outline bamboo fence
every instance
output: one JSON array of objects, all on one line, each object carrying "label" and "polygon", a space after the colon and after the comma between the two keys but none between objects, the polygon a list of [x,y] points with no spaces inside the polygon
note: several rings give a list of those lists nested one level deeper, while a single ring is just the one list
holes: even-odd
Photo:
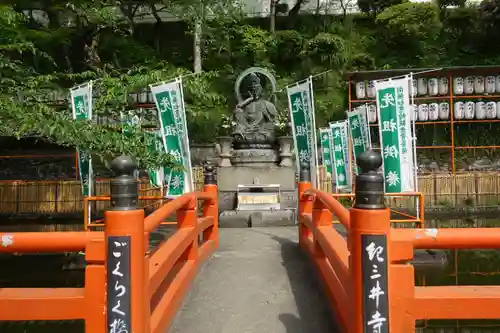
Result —
[{"label": "bamboo fence", "polygon": [[[425,208],[448,209],[470,207],[494,207],[500,205],[500,172],[485,172],[481,173],[477,173],[423,175],[418,178],[419,189],[425,196]],[[14,181],[14,182],[0,182],[0,213],[8,214],[51,213],[70,213],[83,211],[83,200],[80,181]],[[404,208],[412,210],[416,208],[416,197],[396,198],[392,197],[386,199],[388,206],[395,209]],[[333,189],[330,177],[325,173],[324,169],[320,169],[320,188],[327,192],[332,193]],[[109,196],[109,180],[98,180],[96,184],[96,196]],[[194,167],[193,174],[195,189],[200,190],[203,185],[203,169],[199,167]],[[148,184],[141,184],[141,195],[155,196],[161,194],[161,189],[153,188]],[[103,211],[108,207],[109,202],[96,202],[96,211]],[[156,206],[159,202],[142,202],[143,206]]]}]

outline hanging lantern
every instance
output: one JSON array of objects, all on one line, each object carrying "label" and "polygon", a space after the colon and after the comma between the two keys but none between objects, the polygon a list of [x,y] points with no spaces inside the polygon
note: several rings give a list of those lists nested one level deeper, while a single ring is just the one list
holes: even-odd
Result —
[{"label": "hanging lantern", "polygon": [[454,94],[458,95],[462,95],[464,92],[464,79],[461,77],[455,77],[453,80],[453,88]]},{"label": "hanging lantern", "polygon": [[427,121],[428,119],[428,105],[426,104],[420,104],[418,107],[418,117],[419,121]]},{"label": "hanging lantern", "polygon": [[485,103],[483,101],[479,101],[475,103],[475,113],[476,119],[485,119],[486,115]]},{"label": "hanging lantern", "polygon": [[485,92],[488,93],[494,93],[495,91],[496,85],[496,81],[494,76],[487,76],[485,82]]},{"label": "hanging lantern", "polygon": [[147,103],[147,97],[148,93],[146,89],[142,90],[139,94],[138,98],[138,102],[142,104]]},{"label": "hanging lantern", "polygon": [[428,117],[430,121],[435,121],[438,119],[439,115],[439,110],[438,103],[430,103],[428,107]]},{"label": "hanging lantern", "polygon": [[429,78],[428,83],[428,95],[433,96],[439,95],[438,94],[439,89],[438,84],[438,79],[436,78]]},{"label": "hanging lantern", "polygon": [[411,120],[414,121],[418,121],[418,106],[416,104],[412,104],[411,107]]},{"label": "hanging lantern", "polygon": [[492,101],[486,103],[486,118],[491,119],[495,119],[497,115],[497,103]]},{"label": "hanging lantern", "polygon": [[426,95],[427,93],[427,79],[425,78],[419,78],[417,82],[418,95]]},{"label": "hanging lantern", "polygon": [[474,86],[475,80],[473,76],[467,76],[464,81],[464,94],[467,95],[472,95],[474,92]]},{"label": "hanging lantern", "polygon": [[500,119],[500,101],[499,101],[497,102],[496,103],[497,119]]},{"label": "hanging lantern", "polygon": [[500,75],[498,75],[497,77],[496,75],[495,82],[495,86],[496,86],[495,88],[496,92],[500,92]]},{"label": "hanging lantern", "polygon": [[368,107],[368,114],[369,122],[372,123],[376,123],[377,121],[377,109],[375,104],[370,104]]},{"label": "hanging lantern", "polygon": [[450,110],[449,103],[447,102],[443,102],[439,104],[439,119],[441,120],[445,120],[449,119]]},{"label": "hanging lantern", "polygon": [[483,94],[485,90],[485,78],[482,76],[476,76],[474,82],[474,89],[475,93],[479,94]]},{"label": "hanging lantern", "polygon": [[460,120],[464,119],[465,113],[465,105],[463,102],[459,101],[454,104],[454,117],[456,120]]},{"label": "hanging lantern", "polygon": [[440,77],[439,80],[438,87],[438,91],[439,95],[444,95],[448,94],[449,82],[447,77]]},{"label": "hanging lantern", "polygon": [[411,86],[411,94],[413,97],[417,96],[418,92],[418,84],[417,79],[412,79]]},{"label": "hanging lantern", "polygon": [[370,80],[367,82],[366,95],[369,98],[374,98],[376,93],[375,86],[375,81],[371,80]]},{"label": "hanging lantern", "polygon": [[465,103],[465,119],[473,119],[475,114],[475,104],[473,101],[469,101]]},{"label": "hanging lantern", "polygon": [[363,81],[359,82],[357,82],[355,86],[356,88],[356,98],[359,99],[363,99],[366,97],[365,82]]}]

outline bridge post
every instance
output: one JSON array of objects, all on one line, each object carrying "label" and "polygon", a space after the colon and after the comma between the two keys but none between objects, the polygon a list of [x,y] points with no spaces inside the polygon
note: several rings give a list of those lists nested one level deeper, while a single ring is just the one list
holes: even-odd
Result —
[{"label": "bridge post", "polygon": [[[212,216],[214,219],[214,223],[213,227],[206,229],[203,233],[203,241],[211,240],[216,242],[216,246],[218,247],[219,238],[218,235],[218,219],[219,215],[218,208],[218,204],[217,200],[211,200],[203,202],[202,212],[203,210],[203,216]],[[214,167],[210,165],[206,165],[204,168],[204,184],[203,191],[209,193],[218,194],[217,183],[215,174]]]},{"label": "bridge post", "polygon": [[372,332],[389,333],[390,321],[388,270],[390,264],[388,256],[389,248],[390,212],[384,203],[384,176],[376,171],[382,166],[382,159],[379,153],[369,149],[358,156],[358,164],[361,170],[360,174],[356,178],[355,204],[350,213],[350,224],[348,234],[348,243],[350,254],[349,261],[352,285],[353,312],[354,320],[350,332],[355,333]]},{"label": "bridge post", "polygon": [[145,254],[148,244],[147,237],[144,233],[144,210],[138,208],[139,182],[134,176],[138,165],[130,156],[119,156],[113,160],[111,167],[115,175],[111,182],[110,194],[111,208],[104,213],[106,256],[106,331],[120,332],[149,333],[149,301],[147,296],[147,286],[148,272],[145,258]]},{"label": "bridge post", "polygon": [[300,166],[299,178],[298,189],[298,202],[299,202],[297,215],[298,219],[299,239],[299,245],[303,246],[303,239],[310,237],[312,233],[310,229],[300,222],[300,216],[303,214],[312,214],[313,210],[313,199],[311,196],[305,195],[306,191],[312,188],[311,177],[311,172],[309,163],[302,163]]}]

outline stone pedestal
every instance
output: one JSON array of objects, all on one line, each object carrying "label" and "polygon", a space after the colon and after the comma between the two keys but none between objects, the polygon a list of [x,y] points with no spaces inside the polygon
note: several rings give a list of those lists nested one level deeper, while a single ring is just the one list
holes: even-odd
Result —
[{"label": "stone pedestal", "polygon": [[[286,220],[290,224],[295,224],[295,211],[297,207],[296,176],[296,171],[295,167],[282,167],[270,164],[264,164],[267,166],[259,166],[256,165],[252,166],[244,165],[246,166],[219,167],[217,171],[217,177],[219,193],[219,212],[221,213],[220,220],[221,226],[229,226],[238,227],[262,225],[284,225]],[[237,204],[237,189],[239,184],[280,184],[280,211],[239,212],[235,211]]]}]

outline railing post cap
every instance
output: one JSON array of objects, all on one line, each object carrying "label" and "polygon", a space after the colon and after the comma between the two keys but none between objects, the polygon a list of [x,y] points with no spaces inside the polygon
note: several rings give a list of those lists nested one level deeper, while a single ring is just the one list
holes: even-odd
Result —
[{"label": "railing post cap", "polygon": [[311,181],[310,168],[310,164],[305,162],[301,162],[300,165],[299,180],[303,182],[309,182]]},{"label": "railing post cap", "polygon": [[217,183],[215,175],[215,169],[211,163],[207,161],[203,168],[204,172],[204,183],[207,185],[216,185]]},{"label": "railing post cap", "polygon": [[369,173],[369,172],[378,170],[382,165],[382,158],[380,154],[375,151],[371,149],[365,151],[358,155],[357,160],[358,163],[361,170],[361,173]]},{"label": "railing post cap", "polygon": [[353,208],[370,210],[383,209],[385,208],[384,199],[384,176],[376,171],[382,166],[382,158],[379,152],[370,149],[358,155],[357,158],[358,165],[361,170],[360,174],[356,176],[355,197],[355,204]]},{"label": "railing post cap", "polygon": [[138,164],[132,157],[122,155],[114,159],[111,164],[111,168],[115,175],[110,184],[111,210],[132,210],[137,209],[139,190],[139,181],[136,177],[135,172],[137,170]]},{"label": "railing post cap", "polygon": [[111,168],[115,175],[115,176],[128,175],[133,175],[134,171],[137,169],[138,165],[136,161],[136,160],[129,156],[122,155],[117,157],[113,160],[111,164]]}]

